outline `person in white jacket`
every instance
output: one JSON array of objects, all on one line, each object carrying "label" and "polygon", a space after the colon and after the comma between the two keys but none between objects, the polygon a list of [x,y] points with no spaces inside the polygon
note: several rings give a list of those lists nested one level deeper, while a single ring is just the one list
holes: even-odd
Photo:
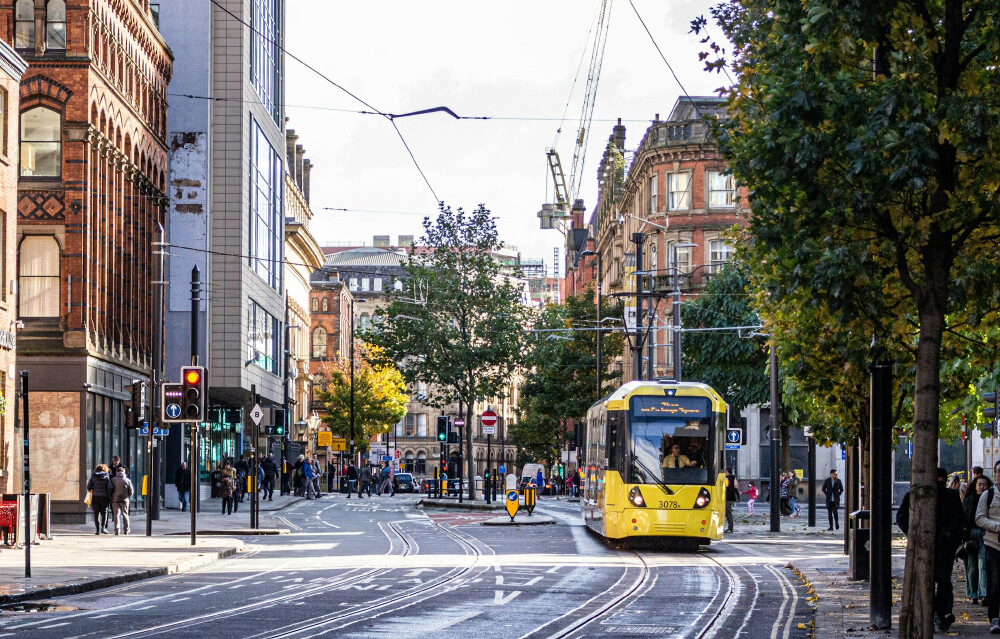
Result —
[{"label": "person in white jacket", "polygon": [[[976,525],[984,531],[983,540],[985,545],[987,593],[986,602],[991,634],[1000,634],[1000,501],[997,497],[997,486],[995,485],[980,496],[975,519]],[[994,467],[994,477],[1000,476],[1000,462]]]}]

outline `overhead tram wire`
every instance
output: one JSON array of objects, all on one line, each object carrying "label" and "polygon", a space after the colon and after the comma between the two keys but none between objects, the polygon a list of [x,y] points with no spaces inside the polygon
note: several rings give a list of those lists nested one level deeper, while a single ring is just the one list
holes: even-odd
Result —
[{"label": "overhead tram wire", "polygon": [[697,104],[693,100],[662,51],[651,32],[636,7],[633,0],[629,0],[630,5],[649,37],[660,56],[668,68],[671,74],[682,91],[692,104],[700,116],[703,115]]},{"label": "overhead tram wire", "polygon": [[398,127],[395,123],[392,114],[381,111],[340,84],[335,81],[301,58],[285,49],[282,45],[260,31],[225,7],[217,0],[208,0],[226,14],[274,46],[280,51],[355,100],[373,111],[389,120],[403,144],[415,166],[435,199],[435,203],[441,203],[440,199],[431,185],[426,175]]},{"label": "overhead tram wire", "polygon": [[582,65],[587,56],[589,48],[590,38],[594,28],[597,25],[600,13],[600,7],[593,19],[585,41],[585,45],[582,50],[578,67],[573,79],[562,116],[559,121],[559,124],[552,144],[552,148],[556,147],[571,104],[573,94],[582,70]]}]

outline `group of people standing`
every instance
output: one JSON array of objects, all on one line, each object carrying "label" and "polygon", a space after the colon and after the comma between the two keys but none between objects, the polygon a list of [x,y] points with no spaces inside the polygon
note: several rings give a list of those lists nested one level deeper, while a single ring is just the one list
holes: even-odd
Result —
[{"label": "group of people standing", "polygon": [[321,497],[320,482],[323,472],[316,455],[309,459],[304,455],[299,455],[292,469],[292,486],[295,496],[312,499]]},{"label": "group of people standing", "polygon": [[129,479],[127,469],[122,465],[119,456],[113,456],[111,466],[102,463],[97,466],[88,480],[86,486],[88,492],[85,501],[92,509],[95,527],[95,535],[108,534],[108,520],[109,510],[112,518],[114,534],[129,534],[130,530],[129,508],[130,500],[134,493],[133,485]]}]

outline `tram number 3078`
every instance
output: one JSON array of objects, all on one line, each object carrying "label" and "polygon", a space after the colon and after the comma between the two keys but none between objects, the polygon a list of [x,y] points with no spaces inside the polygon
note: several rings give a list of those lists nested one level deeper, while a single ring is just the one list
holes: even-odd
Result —
[{"label": "tram number 3078", "polygon": [[676,509],[680,507],[677,501],[664,501],[660,500],[659,503],[659,508],[666,509]]}]

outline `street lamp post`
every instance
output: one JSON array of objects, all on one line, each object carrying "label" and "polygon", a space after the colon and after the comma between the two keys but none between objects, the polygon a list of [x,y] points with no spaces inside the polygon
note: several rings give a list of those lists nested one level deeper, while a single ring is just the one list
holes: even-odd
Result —
[{"label": "street lamp post", "polygon": [[691,248],[699,246],[694,243],[689,242],[687,243],[674,243],[672,248],[673,258],[673,269],[674,273],[673,282],[674,286],[673,291],[673,341],[674,377],[676,382],[682,381],[681,355],[681,296],[680,281],[678,263],[678,248]]},{"label": "street lamp post", "polygon": [[597,274],[596,278],[597,288],[597,346],[597,399],[600,400],[602,396],[602,299],[602,255],[598,252],[589,250],[585,250],[579,255],[584,256],[597,256]]},{"label": "street lamp post", "polygon": [[350,453],[352,461],[355,459],[355,387],[354,383],[355,373],[355,311],[354,306],[356,302],[365,302],[368,300],[362,299],[355,300],[352,295],[350,307],[350,324],[351,328],[350,335],[349,357],[350,375],[350,398],[349,402],[350,418]]}]

